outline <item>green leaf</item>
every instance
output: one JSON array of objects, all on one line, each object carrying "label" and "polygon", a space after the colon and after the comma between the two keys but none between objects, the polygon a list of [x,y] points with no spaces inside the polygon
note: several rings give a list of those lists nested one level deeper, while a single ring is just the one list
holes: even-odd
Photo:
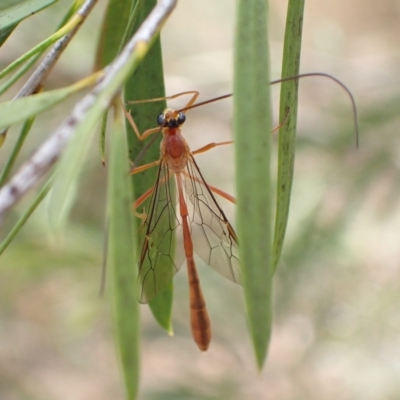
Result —
[{"label": "green leaf", "polygon": [[116,334],[116,339],[123,371],[127,393],[127,399],[136,399],[139,383],[139,341],[140,337],[139,322],[139,308],[135,289],[137,280],[136,262],[134,240],[135,229],[131,207],[132,201],[132,183],[129,173],[129,163],[127,141],[124,123],[124,115],[120,107],[116,111],[112,133],[111,150],[109,168],[108,197],[107,201],[109,225],[108,256],[108,263],[112,272],[114,323]]},{"label": "green leaf", "polygon": [[0,175],[0,187],[2,187],[6,182],[19,154],[24,143],[26,138],[30,131],[34,121],[34,118],[28,118],[23,125],[19,136],[15,144],[13,149],[9,155],[8,158]]},{"label": "green leaf", "polygon": [[271,136],[272,118],[269,77],[269,51],[267,31],[267,8],[265,0],[239,1],[236,29],[234,65],[234,124],[236,159],[237,203],[237,225],[240,249],[243,285],[250,333],[255,351],[258,367],[262,368],[266,355],[270,337],[272,318],[272,265],[271,261],[272,229],[271,169],[270,165],[271,151]]},{"label": "green leaf", "polygon": [[120,49],[122,40],[127,26],[132,5],[132,0],[109,0],[108,5],[102,25],[97,51],[95,65],[95,70],[100,69],[109,64],[115,57]]},{"label": "green leaf", "polygon": [[58,1],[59,0],[2,0],[2,4],[0,6],[0,46],[4,43],[13,30],[18,24],[20,22],[26,18],[39,11]]},{"label": "green leaf", "polygon": [[53,107],[67,98],[71,95],[77,92],[80,88],[77,88],[74,84],[72,86],[47,92],[41,93],[31,96],[11,101],[5,102],[0,104],[0,128],[6,128],[12,125],[23,121],[44,111]]},{"label": "green leaf", "polygon": [[[146,100],[165,96],[162,60],[161,48],[161,44],[158,38],[141,64],[125,85],[125,101]],[[141,133],[148,129],[157,126],[156,121],[157,115],[165,109],[166,105],[165,101],[151,102],[131,105],[127,105],[138,128]],[[148,303],[155,318],[159,323],[168,333],[172,333],[171,323],[173,292],[173,281],[166,283],[163,291],[159,299],[155,298]],[[137,198],[152,186],[156,181],[157,168],[152,168],[133,176],[134,186],[134,197]],[[152,137],[145,142],[139,140],[128,123],[128,137],[130,157],[134,162],[144,147]],[[139,162],[140,165],[157,160],[160,156],[159,143],[161,139],[161,134],[154,144],[144,153]],[[138,25],[156,4],[155,0],[150,0],[145,2],[140,12],[136,23],[133,28],[134,32]],[[164,270],[169,270],[173,267],[172,262],[164,266]],[[159,222],[167,227],[168,221],[164,220]],[[147,210],[148,201],[142,207]]]},{"label": "green leaf", "polygon": [[0,245],[0,255],[2,254],[18,233],[22,229],[25,224],[37,207],[47,195],[51,187],[52,183],[52,178],[46,182],[46,183],[42,188],[39,193],[25,212],[23,213],[14,226]]},{"label": "green leaf", "polygon": [[[65,152],[60,161],[58,167],[58,176],[56,180],[50,197],[49,208],[49,219],[51,224],[58,230],[65,224],[67,217],[75,199],[78,177],[83,169],[83,162],[92,142],[92,137],[94,132],[93,127],[100,119],[104,104],[99,104],[97,100],[88,112],[87,118],[76,126],[77,131],[67,146]],[[96,81],[98,77],[103,75],[101,71],[89,76],[73,85],[69,89],[74,88],[74,91]],[[97,97],[102,98],[112,97],[114,87],[110,85]],[[75,121],[71,124],[75,126]]]},{"label": "green leaf", "polygon": [[173,296],[173,281],[171,280],[168,287],[166,287],[154,297],[149,301],[149,305],[156,320],[160,325],[162,327],[166,330],[169,335],[173,336],[173,329],[171,321],[172,308]]},{"label": "green leaf", "polygon": [[[274,236],[273,259],[274,271],[279,261],[282,250],[286,229],[289,213],[291,191],[293,178],[296,134],[298,96],[298,80],[292,80],[281,83],[280,108],[280,122],[286,121],[279,131],[278,170],[276,215]],[[282,72],[282,78],[299,75],[303,15],[304,9],[304,0],[290,0],[288,7],[283,55]]]}]

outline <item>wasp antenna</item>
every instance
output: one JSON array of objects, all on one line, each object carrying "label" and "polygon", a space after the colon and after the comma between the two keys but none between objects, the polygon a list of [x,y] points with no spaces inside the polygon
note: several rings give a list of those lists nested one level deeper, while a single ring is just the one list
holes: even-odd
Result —
[{"label": "wasp antenna", "polygon": [[[355,134],[356,142],[356,148],[359,149],[359,131],[358,116],[356,104],[355,100],[353,95],[346,85],[338,79],[331,75],[324,73],[314,72],[312,73],[306,73],[283,78],[275,80],[270,82],[271,85],[288,81],[293,80],[304,78],[306,77],[319,76],[331,79],[339,85],[345,90],[349,97],[352,105],[352,109],[354,125]],[[217,101],[231,97],[234,94],[232,93],[206,100],[178,110],[175,112],[184,112],[191,109]]]},{"label": "wasp antenna", "polygon": [[231,94],[228,94],[217,97],[204,101],[197,103],[188,107],[183,108],[175,111],[178,113],[179,112],[184,112],[190,109],[204,105],[217,101],[233,96],[233,93],[229,93]]},{"label": "wasp antenna", "polygon": [[355,100],[353,94],[343,82],[333,76],[329,74],[317,72],[311,73],[306,73],[284,78],[278,79],[270,82],[271,84],[275,84],[297,79],[308,77],[317,76],[328,78],[332,80],[343,88],[349,96],[352,106],[353,117],[355,134],[356,142],[356,148],[359,149],[359,133],[358,114]]}]

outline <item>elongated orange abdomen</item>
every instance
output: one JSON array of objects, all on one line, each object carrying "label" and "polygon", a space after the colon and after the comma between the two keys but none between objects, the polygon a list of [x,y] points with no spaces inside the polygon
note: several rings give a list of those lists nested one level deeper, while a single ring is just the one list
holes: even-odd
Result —
[{"label": "elongated orange abdomen", "polygon": [[190,295],[190,310],[192,335],[196,343],[201,351],[205,351],[208,349],[211,339],[211,330],[210,321],[200,283],[193,256],[193,245],[189,229],[188,220],[188,213],[183,194],[181,177],[180,173],[176,173],[178,191],[179,195],[180,215],[181,213],[184,244],[184,248],[186,257],[187,264]]},{"label": "elongated orange abdomen", "polygon": [[201,351],[206,351],[208,348],[211,341],[211,328],[210,321],[203,294],[201,288],[193,257],[187,259],[188,274],[190,291],[190,311],[192,335],[196,343]]}]

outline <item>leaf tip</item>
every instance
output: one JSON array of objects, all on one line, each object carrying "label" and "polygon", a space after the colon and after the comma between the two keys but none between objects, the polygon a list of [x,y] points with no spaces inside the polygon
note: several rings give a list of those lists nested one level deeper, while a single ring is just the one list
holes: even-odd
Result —
[{"label": "leaf tip", "polygon": [[5,141],[6,137],[7,130],[4,130],[0,132],[0,148],[2,147]]},{"label": "leaf tip", "polygon": [[171,337],[175,336],[174,335],[173,327],[171,323],[169,323],[169,325],[166,330],[169,336]]}]

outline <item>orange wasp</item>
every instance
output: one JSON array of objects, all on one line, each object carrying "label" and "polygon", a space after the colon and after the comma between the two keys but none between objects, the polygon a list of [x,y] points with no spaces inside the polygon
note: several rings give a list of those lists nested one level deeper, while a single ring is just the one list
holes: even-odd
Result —
[{"label": "orange wasp", "polygon": [[[201,259],[225,277],[240,284],[240,265],[238,257],[238,243],[236,234],[213,194],[215,193],[234,203],[235,199],[228,194],[206,183],[193,156],[217,146],[231,144],[232,142],[211,143],[192,152],[181,133],[181,128],[186,118],[185,113],[188,109],[231,96],[227,95],[201,103],[194,104],[199,94],[196,90],[180,93],[167,98],[172,99],[182,95],[193,95],[185,107],[179,110],[165,109],[157,118],[158,127],[147,130],[141,135],[129,112],[126,115],[138,138],[144,141],[149,135],[162,131],[163,137],[160,146],[160,160],[131,169],[131,173],[135,174],[158,165],[158,173],[154,186],[141,195],[134,203],[135,210],[147,199],[151,196],[148,214],[138,216],[143,219],[142,227],[144,231],[139,246],[139,302],[147,302],[164,288],[186,259],[190,292],[190,314],[192,335],[200,350],[207,351],[211,340],[211,326],[194,259],[194,250]],[[162,219],[168,221],[168,229],[158,223]],[[172,270],[166,271],[166,261],[172,266]],[[147,100],[152,102],[164,100],[165,98]],[[176,233],[176,246],[172,238]]]},{"label": "orange wasp", "polygon": [[[197,91],[181,92],[171,97],[129,102],[134,103],[154,102],[171,99],[184,95],[192,95],[185,107],[179,110],[166,109],[157,117],[158,127],[147,130],[141,135],[129,112],[124,111],[139,140],[144,140],[153,133],[162,132],[163,136],[160,146],[160,159],[145,165],[132,168],[131,173],[135,174],[157,165],[159,167],[155,185],[140,196],[134,203],[135,210],[151,196],[149,209],[147,215],[138,215],[143,219],[142,228],[145,232],[140,241],[139,264],[139,301],[147,302],[166,287],[186,259],[190,290],[190,307],[192,335],[200,350],[207,351],[211,340],[211,326],[193,256],[195,251],[205,263],[217,270],[220,274],[236,283],[240,283],[240,263],[238,257],[238,242],[235,232],[213,194],[215,193],[234,203],[235,199],[228,194],[206,183],[193,156],[206,151],[217,146],[230,144],[233,142],[210,143],[192,152],[181,133],[181,127],[186,120],[185,111],[215,101],[230,97],[230,94],[194,104],[199,94]],[[307,73],[272,81],[271,84],[312,76],[321,76],[333,80],[343,88],[349,96],[352,104],[356,142],[358,148],[358,128],[356,104],[352,94],[342,82],[330,75],[318,73]],[[168,228],[163,227],[158,223],[162,219],[168,221]],[[271,132],[273,132],[285,123],[286,119]],[[173,265],[172,270],[168,270],[164,265]],[[175,247],[174,232],[178,241]],[[174,195],[177,188],[178,196]]]}]

